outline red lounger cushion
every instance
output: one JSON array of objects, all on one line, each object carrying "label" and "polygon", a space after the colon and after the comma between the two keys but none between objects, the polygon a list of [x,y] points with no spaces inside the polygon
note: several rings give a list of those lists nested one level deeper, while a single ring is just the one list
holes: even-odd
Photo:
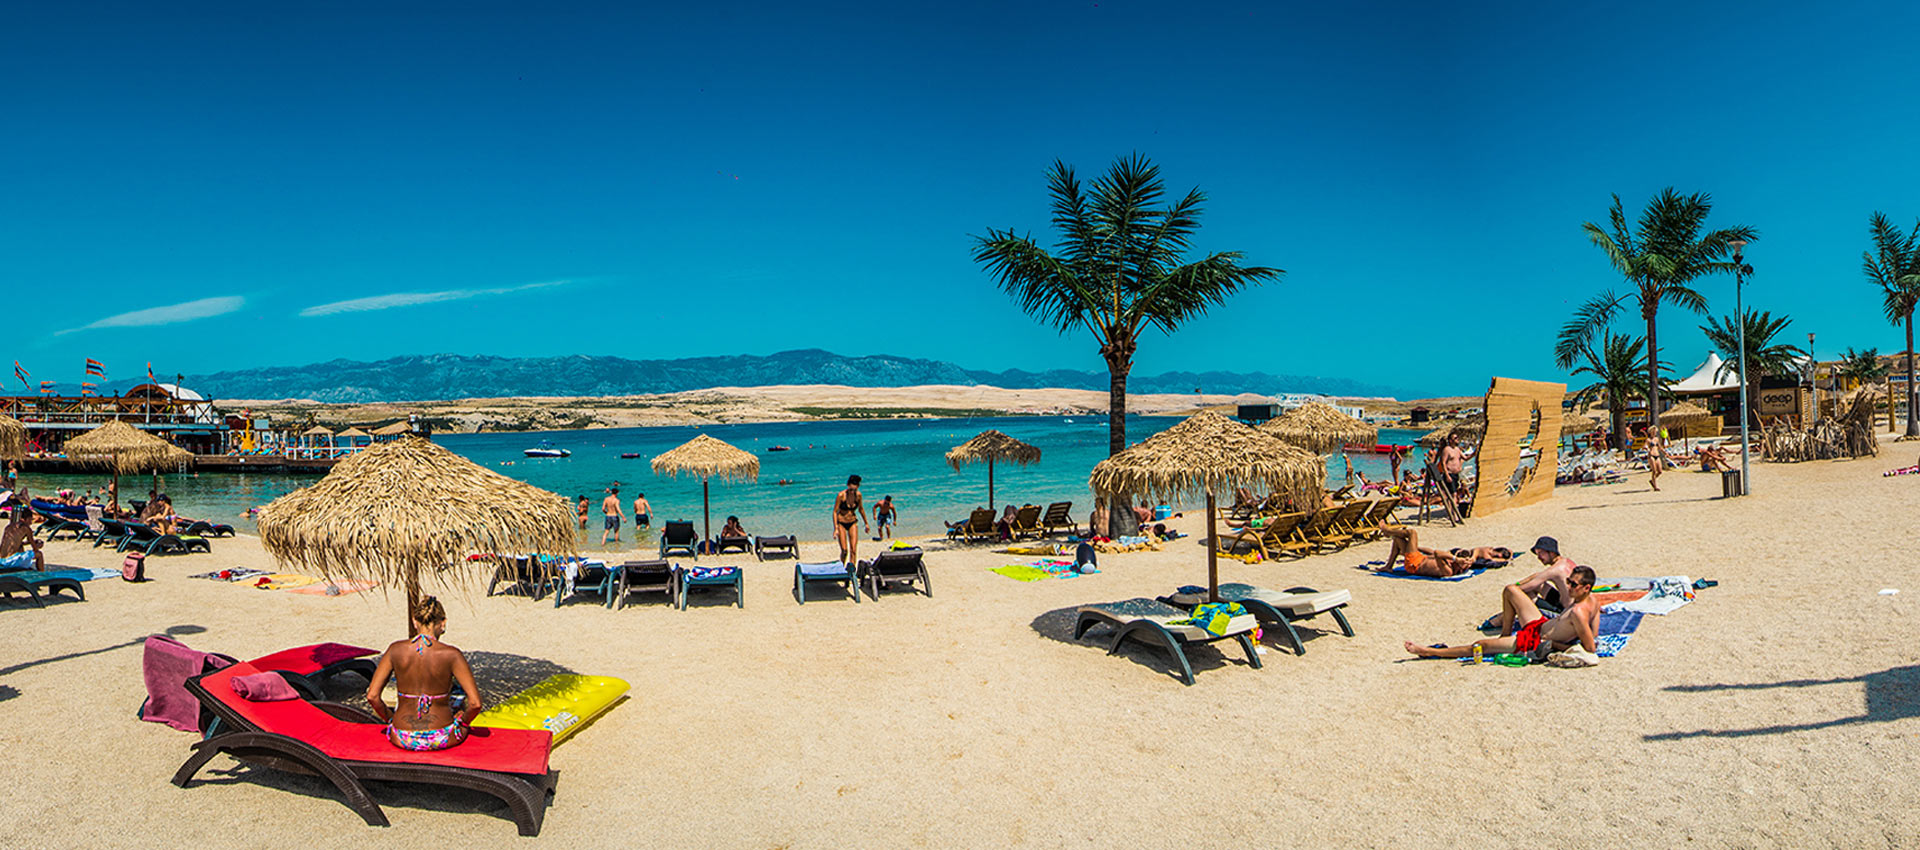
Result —
[{"label": "red lounger cushion", "polygon": [[341,760],[383,763],[434,765],[543,776],[547,772],[552,735],[549,731],[474,727],[465,742],[447,750],[419,752],[398,748],[387,739],[384,724],[351,722],[337,719],[305,700],[251,702],[234,695],[229,679],[261,672],[249,662],[241,662],[200,679],[203,689],[262,731],[287,736],[316,747],[330,757]]},{"label": "red lounger cushion", "polygon": [[377,654],[379,650],[337,643],[322,643],[309,646],[293,648],[254,659],[250,663],[260,671],[284,671],[306,676],[339,662]]}]

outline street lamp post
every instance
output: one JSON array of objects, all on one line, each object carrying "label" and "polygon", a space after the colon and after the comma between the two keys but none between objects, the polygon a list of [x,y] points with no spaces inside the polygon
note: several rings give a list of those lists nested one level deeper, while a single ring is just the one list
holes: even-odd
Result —
[{"label": "street lamp post", "polygon": [[1817,360],[1814,356],[1815,333],[1808,332],[1808,374],[1812,400],[1812,424],[1817,424],[1820,418],[1820,409],[1817,380]]},{"label": "street lamp post", "polygon": [[1736,239],[1729,243],[1733,250],[1733,260],[1736,267],[1736,314],[1739,327],[1737,331],[1739,358],[1739,411],[1741,440],[1741,495],[1750,495],[1750,453],[1748,389],[1746,374],[1747,369],[1745,323],[1741,292],[1746,268],[1743,261],[1743,251],[1746,241]]}]

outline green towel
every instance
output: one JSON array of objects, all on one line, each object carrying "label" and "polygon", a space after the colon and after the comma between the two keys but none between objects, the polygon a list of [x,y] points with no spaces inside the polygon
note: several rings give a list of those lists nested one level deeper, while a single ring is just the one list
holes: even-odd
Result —
[{"label": "green towel", "polygon": [[1027,565],[1008,565],[991,569],[991,571],[1016,580],[1029,582],[1042,580],[1054,577],[1054,574],[1042,569]]}]

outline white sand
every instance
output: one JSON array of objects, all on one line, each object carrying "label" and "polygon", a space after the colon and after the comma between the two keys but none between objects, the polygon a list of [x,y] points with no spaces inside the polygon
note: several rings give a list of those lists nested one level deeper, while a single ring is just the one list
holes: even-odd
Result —
[{"label": "white sand", "polygon": [[[1878,475],[1910,457],[1760,467],[1753,498],[1721,502],[1718,476],[1675,472],[1652,494],[1641,475],[1620,486],[1562,488],[1553,501],[1422,533],[1428,545],[1501,544],[1522,548],[1543,532],[1558,536],[1569,554],[1609,575],[1689,574],[1722,582],[1670,617],[1648,617],[1624,654],[1585,671],[1406,660],[1401,640],[1465,642],[1522,566],[1451,584],[1366,577],[1352,566],[1385,553],[1385,543],[1290,563],[1222,566],[1225,578],[1273,586],[1351,587],[1356,638],[1313,632],[1302,658],[1270,639],[1263,670],[1248,669],[1230,643],[1193,651],[1198,683],[1184,688],[1154,648],[1108,657],[1101,642],[1068,643],[1063,608],[1158,593],[1205,578],[1200,547],[1104,558],[1101,576],[1021,584],[985,570],[1014,559],[981,551],[932,553],[936,597],[890,595],[879,602],[792,602],[789,563],[749,564],[746,609],[706,604],[682,613],[655,602],[619,611],[468,594],[453,601],[449,640],[471,652],[508,653],[633,682],[630,699],[554,751],[559,786],[538,844],[565,847],[748,847],[1259,846],[1882,847],[1920,844],[1920,785],[1910,777],[1920,744],[1912,525],[1920,482]],[[132,717],[143,695],[137,638],[169,627],[194,626],[188,644],[245,657],[326,639],[380,645],[402,636],[399,598],[297,596],[183,578],[235,564],[271,565],[253,539],[216,542],[214,554],[153,559],[153,583],[89,582],[87,603],[7,607],[0,663],[0,741],[10,758],[0,793],[0,846],[509,846],[518,841],[502,807],[483,795],[376,784],[393,826],[369,829],[321,782],[217,759],[190,790],[167,784],[195,737]],[[117,556],[64,542],[51,548],[59,563],[110,567]]]}]

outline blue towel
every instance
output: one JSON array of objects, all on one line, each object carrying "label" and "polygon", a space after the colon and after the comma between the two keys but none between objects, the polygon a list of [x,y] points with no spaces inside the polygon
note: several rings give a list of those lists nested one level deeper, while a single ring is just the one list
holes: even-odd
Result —
[{"label": "blue towel", "polygon": [[1448,577],[1435,577],[1415,575],[1397,571],[1391,572],[1376,572],[1370,566],[1362,565],[1360,569],[1367,570],[1370,574],[1383,577],[1393,578],[1451,582],[1460,581],[1473,577],[1485,572],[1485,568],[1475,568],[1466,573]]},{"label": "blue towel", "polygon": [[846,578],[850,573],[849,567],[838,561],[833,562],[811,563],[801,563],[797,565],[802,575],[809,577],[830,578]]}]

